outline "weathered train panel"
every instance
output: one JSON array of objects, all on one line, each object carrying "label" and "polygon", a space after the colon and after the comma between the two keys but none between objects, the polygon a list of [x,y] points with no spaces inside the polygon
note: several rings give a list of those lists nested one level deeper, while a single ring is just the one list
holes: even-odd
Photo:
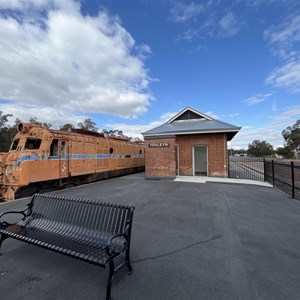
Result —
[{"label": "weathered train panel", "polygon": [[2,199],[6,201],[14,200],[17,191],[34,183],[39,183],[40,187],[44,182],[63,184],[72,181],[73,179],[86,181],[90,181],[108,177],[111,175],[123,174],[144,169],[144,144],[131,143],[126,140],[85,134],[52,130],[45,128],[24,123],[20,123],[18,127],[19,132],[13,140],[9,153],[0,153],[0,191]]}]

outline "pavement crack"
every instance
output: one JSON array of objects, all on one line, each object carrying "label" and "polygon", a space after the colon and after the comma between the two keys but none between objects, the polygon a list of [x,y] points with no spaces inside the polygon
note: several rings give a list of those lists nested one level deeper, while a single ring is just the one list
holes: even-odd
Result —
[{"label": "pavement crack", "polygon": [[154,260],[168,256],[182,252],[186,250],[194,247],[201,244],[205,244],[215,240],[217,240],[223,237],[221,234],[217,234],[215,235],[214,235],[210,238],[206,240],[201,240],[199,241],[179,249],[156,256],[148,257],[136,260],[133,260],[132,263],[138,263],[150,260]]}]

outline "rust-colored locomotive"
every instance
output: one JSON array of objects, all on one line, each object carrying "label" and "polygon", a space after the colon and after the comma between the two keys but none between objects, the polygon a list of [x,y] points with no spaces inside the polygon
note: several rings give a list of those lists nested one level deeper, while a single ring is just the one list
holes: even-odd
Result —
[{"label": "rust-colored locomotive", "polygon": [[12,201],[16,197],[26,195],[25,191],[30,192],[50,186],[64,186],[65,184],[72,183],[90,182],[106,178],[143,171],[145,163],[144,160],[144,145],[141,143],[133,143],[127,140],[116,137],[105,137],[101,134],[93,132],[85,132],[78,130],[70,132],[65,131],[51,130],[43,127],[25,123],[18,124],[18,132],[14,138],[9,152],[5,153],[0,153],[0,198],[5,201]]}]

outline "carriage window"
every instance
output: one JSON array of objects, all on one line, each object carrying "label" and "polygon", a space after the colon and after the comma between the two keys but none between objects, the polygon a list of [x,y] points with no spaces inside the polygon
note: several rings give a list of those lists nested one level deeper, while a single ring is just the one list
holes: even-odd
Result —
[{"label": "carriage window", "polygon": [[50,147],[50,156],[58,156],[58,139],[53,139],[53,140]]},{"label": "carriage window", "polygon": [[25,150],[39,149],[42,141],[42,139],[38,138],[27,138],[24,149]]},{"label": "carriage window", "polygon": [[19,143],[19,139],[15,139],[12,143],[11,148],[11,150],[16,150],[17,148]]}]

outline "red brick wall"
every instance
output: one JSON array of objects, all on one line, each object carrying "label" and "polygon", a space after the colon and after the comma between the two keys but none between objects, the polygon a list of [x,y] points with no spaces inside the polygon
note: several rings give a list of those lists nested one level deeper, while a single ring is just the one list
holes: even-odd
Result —
[{"label": "red brick wall", "polygon": [[[146,177],[176,177],[175,149],[175,138],[170,138],[168,139],[161,139],[145,140],[145,165]],[[167,143],[170,145],[167,147],[150,147],[149,144],[156,144],[159,143]]]},{"label": "red brick wall", "polygon": [[[175,144],[179,146],[179,175],[193,175],[193,146],[207,146],[208,156],[208,176],[215,176],[228,177],[228,171],[227,138],[226,133],[218,133],[216,134],[182,135],[176,136],[176,139],[161,139],[145,140],[145,161],[146,177],[175,177],[176,173]],[[169,147],[150,147],[148,146],[153,143],[169,143]]]},{"label": "red brick wall", "polygon": [[228,176],[227,163],[227,139],[226,134],[222,133],[218,134],[181,135],[176,137],[176,142],[179,146],[179,164],[180,166],[179,171],[180,175],[193,175],[193,146],[207,146],[208,156],[208,176],[219,176],[226,177]]}]

